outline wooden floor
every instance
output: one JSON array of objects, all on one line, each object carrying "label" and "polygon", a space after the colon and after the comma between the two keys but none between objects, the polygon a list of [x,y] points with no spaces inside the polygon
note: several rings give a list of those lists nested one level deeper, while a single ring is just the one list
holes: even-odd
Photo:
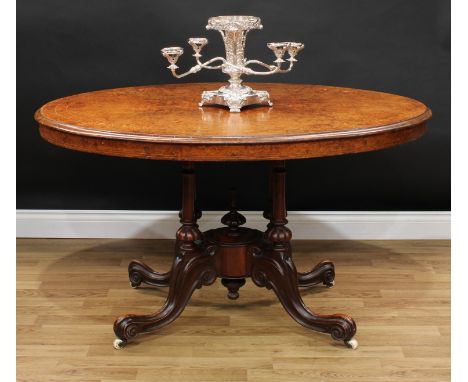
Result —
[{"label": "wooden floor", "polygon": [[296,323],[284,312],[272,291],[255,287],[250,279],[241,290],[239,300],[231,301],[226,298],[226,290],[218,280],[213,286],[196,291],[188,307],[177,321],[155,334],[142,336],[121,351],[113,350],[113,320],[122,313],[147,313],[162,307],[167,293],[165,289],[130,289],[126,272],[127,263],[133,258],[142,259],[159,270],[168,269],[172,255],[172,242],[144,240],[72,240],[22,239],[17,242],[17,375],[18,381],[76,381],[85,382],[136,381],[326,381],[335,382],[450,381],[450,243],[446,241],[310,241],[294,242],[294,259],[299,269],[307,270],[320,260],[326,258],[332,259],[336,266],[336,286],[330,289],[320,286],[303,290],[304,301],[312,310],[322,313],[350,313],[358,323],[357,338],[361,347],[354,351],[332,340],[330,336],[309,331]]}]

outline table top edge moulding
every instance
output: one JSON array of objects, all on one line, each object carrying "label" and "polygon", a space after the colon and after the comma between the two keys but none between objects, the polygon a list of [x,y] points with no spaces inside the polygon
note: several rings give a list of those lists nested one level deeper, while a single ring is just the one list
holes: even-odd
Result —
[{"label": "table top edge moulding", "polygon": [[430,109],[419,101],[396,95],[371,91],[327,86],[287,84],[262,84],[273,96],[276,105],[272,108],[251,107],[238,114],[234,114],[223,108],[217,107],[198,108],[194,102],[200,89],[220,85],[216,83],[194,83],[144,86],[103,90],[61,98],[47,103],[36,112],[35,117],[40,126],[40,134],[46,140],[55,145],[75,150],[106,155],[167,160],[198,161],[281,160],[319,157],[376,150],[404,143],[419,138],[426,130],[426,122],[432,115]]}]

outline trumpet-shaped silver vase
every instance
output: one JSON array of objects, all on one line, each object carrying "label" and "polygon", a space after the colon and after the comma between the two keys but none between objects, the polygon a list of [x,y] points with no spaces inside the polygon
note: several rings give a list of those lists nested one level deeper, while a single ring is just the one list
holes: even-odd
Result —
[{"label": "trumpet-shaped silver vase", "polygon": [[[304,44],[295,42],[268,42],[267,47],[271,49],[276,57],[274,64],[267,64],[258,60],[247,60],[244,55],[247,31],[263,28],[260,18],[252,16],[218,16],[209,19],[206,28],[219,31],[223,38],[227,57],[216,57],[201,63],[201,51],[208,42],[207,38],[189,38],[187,43],[193,47],[196,64],[186,72],[181,74],[175,73],[178,68],[176,64],[179,58],[183,53],[183,47],[172,47],[164,48],[160,51],[169,62],[169,68],[175,78],[181,78],[204,69],[219,69],[230,76],[229,84],[217,90],[203,92],[199,106],[214,104],[228,106],[231,112],[240,112],[241,108],[245,106],[255,104],[273,106],[267,91],[255,90],[242,84],[241,75],[267,75],[290,72],[293,67],[297,53],[304,48]],[[282,67],[284,62],[283,57],[287,51],[289,56],[286,60],[290,62],[287,68]],[[257,71],[251,68],[252,64],[262,67],[266,70]]]}]

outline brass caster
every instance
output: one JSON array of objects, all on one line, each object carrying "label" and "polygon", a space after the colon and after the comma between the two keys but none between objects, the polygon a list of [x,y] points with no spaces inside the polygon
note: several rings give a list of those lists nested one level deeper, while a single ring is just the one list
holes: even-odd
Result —
[{"label": "brass caster", "polygon": [[113,343],[113,347],[118,350],[122,349],[126,344],[127,342],[121,339],[117,338],[118,339],[115,339]]},{"label": "brass caster", "polygon": [[354,350],[358,348],[358,342],[354,337],[347,341],[345,341],[346,346]]}]

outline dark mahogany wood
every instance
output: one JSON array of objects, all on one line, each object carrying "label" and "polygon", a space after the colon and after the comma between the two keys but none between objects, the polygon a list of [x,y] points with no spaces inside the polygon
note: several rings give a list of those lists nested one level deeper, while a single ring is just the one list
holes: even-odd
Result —
[{"label": "dark mahogany wood", "polygon": [[245,217],[238,212],[233,197],[230,211],[220,219],[227,227],[210,230],[202,233],[198,230],[197,219],[198,214],[195,208],[195,175],[192,163],[186,163],[182,173],[183,177],[182,208],[180,215],[182,225],[176,236],[176,257],[171,271],[164,274],[157,273],[140,261],[132,261],[128,269],[132,286],[136,286],[143,282],[150,285],[159,286],[169,285],[170,289],[167,302],[160,312],[144,316],[129,315],[119,318],[113,326],[121,346],[138,334],[159,329],[176,319],[183,310],[195,288],[209,284],[218,277],[222,278],[221,282],[228,290],[228,298],[233,300],[239,298],[239,290],[245,283],[245,277],[251,277],[255,285],[274,290],[278,298],[288,313],[300,324],[310,329],[331,334],[333,338],[348,343],[356,332],[355,322],[349,316],[340,314],[328,315],[315,314],[305,306],[300,296],[298,287],[314,285],[320,283],[331,286],[335,276],[333,263],[329,261],[322,261],[309,272],[298,274],[291,257],[291,242],[292,234],[287,226],[285,190],[285,179],[286,173],[284,161],[272,162],[270,173],[271,206],[265,214],[270,219],[265,232],[241,227],[246,221]]},{"label": "dark mahogany wood", "polygon": [[241,227],[246,221],[245,217],[237,211],[235,200],[235,192],[231,190],[231,210],[221,218],[221,223],[228,227],[225,227],[211,230],[204,232],[204,240],[209,251],[215,256],[216,268],[219,276],[228,279],[240,279],[249,276],[251,264],[250,259],[252,247],[257,245],[262,236],[262,232],[257,230]]},{"label": "dark mahogany wood", "polygon": [[[170,273],[169,293],[166,303],[160,311],[149,315],[126,315],[117,319],[114,324],[114,331],[120,342],[120,347],[130,339],[141,333],[154,331],[165,326],[173,321],[181,314],[195,289],[205,285],[211,285],[217,277],[214,258],[200,243],[202,235],[198,228],[196,217],[195,200],[195,175],[192,163],[184,163],[182,174],[183,181],[182,190],[182,207],[180,221],[182,225],[177,232],[176,237],[175,256]],[[145,268],[149,267],[143,264]]]},{"label": "dark mahogany wood", "polygon": [[[333,287],[335,275],[334,264],[328,260],[323,260],[314,267],[311,271],[303,273],[298,272],[298,285],[302,287],[306,287],[322,283],[328,287]],[[268,189],[267,205],[263,214],[264,218],[270,221],[267,226],[268,231],[272,230],[273,224],[272,214],[273,202],[273,194],[278,191],[273,187],[277,187],[277,183],[278,177],[274,178],[276,173],[281,172],[285,173],[284,162],[274,162],[270,167],[268,179],[269,184]],[[284,195],[284,188],[279,191]],[[285,214],[283,219],[287,222]],[[284,197],[281,203],[285,203]],[[284,206],[284,211],[286,210]]]},{"label": "dark mahogany wood", "polygon": [[252,260],[252,265],[251,276],[253,281],[257,286],[269,289],[273,289],[285,309],[293,319],[305,327],[316,331],[328,333],[336,340],[343,340],[347,345],[356,333],[356,325],[353,319],[349,316],[344,314],[322,315],[316,314],[306,307],[300,296],[297,281],[297,272],[288,250],[280,250],[272,248],[268,251],[259,252]]},{"label": "dark mahogany wood", "polygon": [[323,260],[314,267],[311,271],[304,273],[298,272],[298,285],[302,287],[306,287],[315,285],[321,283],[328,287],[332,287],[334,285],[335,273],[335,266],[331,261],[327,260]]},{"label": "dark mahogany wood", "polygon": [[363,90],[315,85],[262,84],[262,88],[269,91],[274,103],[272,108],[246,108],[240,113],[231,113],[222,107],[197,107],[201,91],[212,88],[218,88],[220,84],[210,83],[134,87],[90,92],[63,98],[47,103],[36,112],[35,117],[39,124],[42,137],[53,144],[75,150],[116,156],[185,161],[208,161],[279,160],[318,157],[375,150],[397,145],[420,137],[426,131],[426,123],[432,112],[423,104],[415,100],[395,95]]},{"label": "dark mahogany wood", "polygon": [[287,221],[286,216],[287,216],[285,196],[285,177],[286,173],[284,161],[280,161],[276,162],[273,162],[271,174],[271,191],[272,205],[271,212],[268,214],[270,221],[268,225],[267,230],[264,235],[265,239],[273,245],[273,250],[278,251],[290,251],[290,241],[292,237],[292,233],[288,227],[286,227]]},{"label": "dark mahogany wood", "polygon": [[116,335],[121,341],[120,346],[140,333],[149,332],[162,328],[176,319],[181,314],[189,300],[194,290],[204,285],[211,285],[216,279],[216,272],[212,256],[208,255],[202,249],[184,250],[179,244],[172,267],[172,273],[167,301],[160,311],[152,314],[144,315],[126,315],[117,319],[114,324],[114,331]]},{"label": "dark mahogany wood", "polygon": [[250,273],[250,266],[251,268],[250,258],[252,247],[257,245],[263,234],[257,230],[241,227],[246,221],[245,217],[237,211],[234,203],[232,201],[231,210],[221,218],[221,222],[228,227],[209,230],[204,233],[204,240],[208,250],[215,258],[216,268],[219,276],[225,278],[240,278],[247,277]]},{"label": "dark mahogany wood", "polygon": [[344,314],[320,315],[314,313],[306,307],[300,296],[298,286],[301,281],[315,281],[320,275],[324,276],[332,269],[334,279],[334,269],[333,264],[326,262],[319,263],[312,272],[298,276],[296,269],[291,257],[291,246],[290,242],[292,235],[291,231],[287,228],[285,192],[285,179],[286,173],[284,161],[273,162],[270,178],[272,205],[271,212],[266,214],[270,220],[265,235],[267,246],[253,253],[251,275],[253,282],[258,286],[273,289],[283,306],[290,316],[300,324],[310,329],[322,332],[330,333],[333,338],[348,343],[353,337],[356,332],[356,324],[352,318]]},{"label": "dark mahogany wood", "polygon": [[155,271],[150,267],[142,262],[137,260],[134,260],[129,263],[128,270],[130,283],[133,288],[139,287],[142,283],[149,285],[159,287],[165,287],[169,286],[170,282],[170,278],[171,272],[161,273]]},{"label": "dark mahogany wood", "polygon": [[229,299],[234,300],[239,298],[239,289],[246,283],[246,279],[244,278],[222,278],[221,281],[224,286],[228,289],[228,293],[227,295]]},{"label": "dark mahogany wood", "polygon": [[216,268],[219,276],[227,278],[241,278],[249,276],[251,264],[250,261],[252,248],[256,246],[262,237],[262,232],[257,230],[241,227],[235,236],[228,228],[224,227],[207,231],[204,234],[204,239],[208,250],[215,258]]}]

